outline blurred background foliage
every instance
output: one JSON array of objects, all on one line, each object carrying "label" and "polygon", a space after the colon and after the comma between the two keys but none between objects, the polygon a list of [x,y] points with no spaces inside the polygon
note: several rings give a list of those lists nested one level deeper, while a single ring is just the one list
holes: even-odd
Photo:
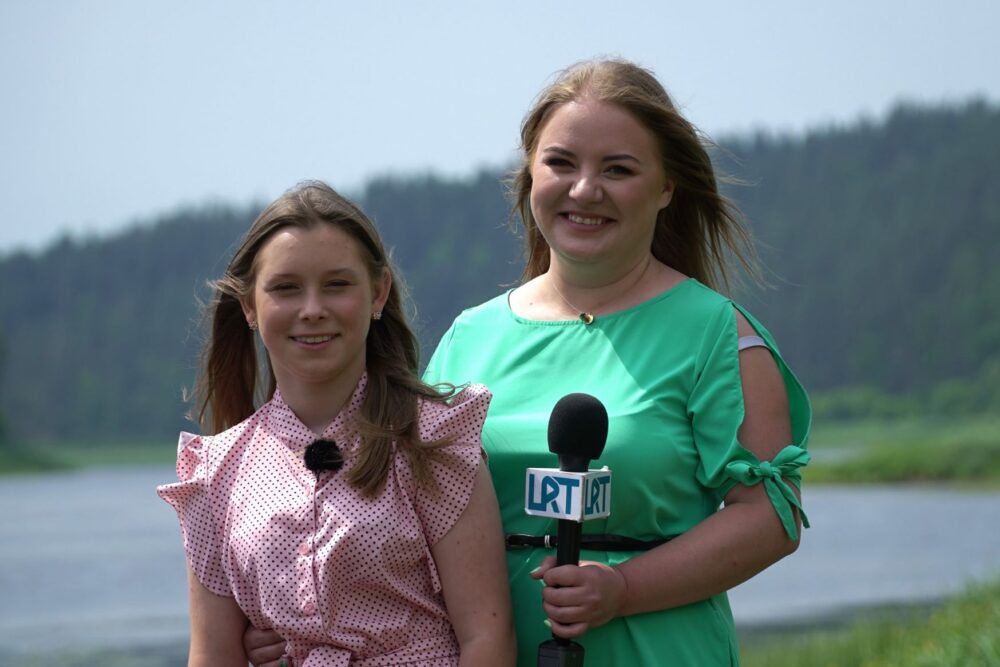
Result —
[{"label": "blurred background foliage", "polygon": [[[733,294],[774,332],[784,355],[812,393],[818,419],[899,419],[917,416],[974,416],[1000,412],[1000,192],[1000,107],[976,100],[960,105],[929,107],[899,105],[886,119],[825,128],[802,135],[759,135],[721,138],[716,163],[743,184],[726,187],[750,221],[770,286],[766,290],[745,284]],[[198,303],[207,299],[206,282],[218,275],[264,202],[245,205],[188,208],[108,237],[64,238],[41,252],[0,256],[0,404],[9,440],[25,443],[44,441],[171,442],[178,428],[190,429],[182,392],[192,384],[204,328]],[[443,179],[432,175],[376,178],[360,192],[349,192],[375,220],[409,284],[424,361],[454,316],[517,282],[523,262],[500,169],[485,170],[465,179]]]}]

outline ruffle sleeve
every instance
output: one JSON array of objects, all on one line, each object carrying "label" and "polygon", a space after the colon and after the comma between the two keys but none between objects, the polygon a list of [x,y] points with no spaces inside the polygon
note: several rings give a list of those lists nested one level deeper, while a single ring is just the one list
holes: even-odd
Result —
[{"label": "ruffle sleeve", "polygon": [[232,591],[222,565],[223,541],[220,517],[216,515],[221,505],[215,497],[211,483],[214,473],[210,458],[212,438],[181,432],[179,440],[176,470],[179,482],[157,486],[157,494],[176,510],[178,517],[188,562],[193,572],[204,586],[214,594],[232,596]]},{"label": "ruffle sleeve", "polygon": [[424,402],[421,409],[420,428],[421,439],[426,442],[447,439],[451,443],[433,450],[428,459],[430,476],[433,482],[416,490],[414,508],[422,525],[429,545],[434,545],[452,528],[468,505],[479,466],[486,456],[482,446],[482,429],[492,395],[484,385],[473,384],[466,387],[447,404]]},{"label": "ruffle sleeve", "polygon": [[698,482],[716,491],[720,500],[737,484],[751,486],[762,483],[787,535],[794,541],[798,537],[793,508],[799,511],[804,527],[810,526],[800,503],[789,483],[798,488],[801,484],[800,468],[808,463],[809,455],[806,449],[811,419],[811,409],[805,390],[783,360],[770,333],[746,311],[736,305],[770,349],[784,382],[790,411],[793,442],[784,447],[771,461],[761,461],[751,452],[740,445],[736,436],[744,417],[744,409],[736,328],[732,304],[727,304],[706,329],[697,363],[697,376],[688,404],[695,442],[699,455]]}]

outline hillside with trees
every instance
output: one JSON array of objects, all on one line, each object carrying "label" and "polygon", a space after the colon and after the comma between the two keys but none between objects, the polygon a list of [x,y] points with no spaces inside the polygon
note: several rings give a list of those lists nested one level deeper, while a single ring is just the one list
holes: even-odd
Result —
[{"label": "hillside with trees", "polygon": [[[848,415],[879,405],[900,412],[930,409],[980,411],[1000,407],[1000,229],[1000,107],[977,101],[960,106],[929,108],[899,106],[885,119],[813,131],[804,135],[735,137],[721,141],[720,167],[745,183],[727,189],[749,218],[771,287],[742,287],[736,296],[769,326],[793,367],[829,413]],[[0,258],[0,317],[5,353],[0,382],[0,406],[9,431],[20,440],[170,440],[177,429],[187,427],[182,391],[191,385],[203,329],[197,301],[207,297],[206,282],[222,272],[235,242],[261,208],[256,204],[183,210],[106,238],[63,239],[38,254],[19,253]],[[509,207],[498,168],[456,181],[429,176],[375,179],[354,196],[377,222],[409,284],[425,356],[459,310],[494,295],[518,279],[521,267],[519,240],[511,233]]]}]

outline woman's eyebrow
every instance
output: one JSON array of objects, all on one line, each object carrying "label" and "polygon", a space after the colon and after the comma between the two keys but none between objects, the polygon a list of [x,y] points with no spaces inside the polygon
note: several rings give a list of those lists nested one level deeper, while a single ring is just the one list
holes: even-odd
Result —
[{"label": "woman's eyebrow", "polygon": [[[621,153],[619,154],[614,154],[603,157],[601,162],[606,162],[622,160],[629,160],[641,164],[641,161],[633,155],[626,153]],[[542,153],[553,153],[568,157],[575,158],[576,156],[573,152],[560,146],[547,146],[542,149]]]}]

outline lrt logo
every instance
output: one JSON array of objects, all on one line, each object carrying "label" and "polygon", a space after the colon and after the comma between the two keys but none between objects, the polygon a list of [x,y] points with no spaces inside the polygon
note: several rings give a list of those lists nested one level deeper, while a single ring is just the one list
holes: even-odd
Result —
[{"label": "lrt logo", "polygon": [[[527,504],[528,508],[535,511],[550,511],[556,514],[573,514],[574,510],[573,502],[576,490],[581,484],[581,480],[574,477],[566,477],[550,475],[541,476],[539,497],[535,498],[536,484],[529,484],[527,490],[528,495]],[[562,497],[565,508],[564,512],[560,510],[559,501]]]},{"label": "lrt logo", "polygon": [[565,472],[557,469],[539,468],[529,468],[526,472],[526,499],[525,510],[528,515],[579,521],[607,517],[610,513],[610,490],[611,472],[606,468],[600,470],[583,473]]}]

